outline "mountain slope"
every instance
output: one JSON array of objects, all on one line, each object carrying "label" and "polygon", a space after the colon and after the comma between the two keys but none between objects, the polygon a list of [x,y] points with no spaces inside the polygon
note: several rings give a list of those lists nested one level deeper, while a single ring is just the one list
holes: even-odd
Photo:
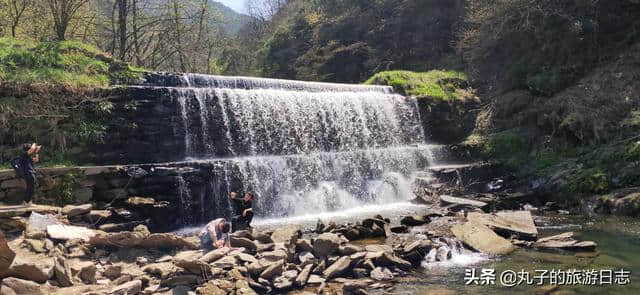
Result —
[{"label": "mountain slope", "polygon": [[221,28],[227,33],[233,35],[237,34],[239,30],[247,24],[251,19],[251,17],[247,15],[239,13],[227,6],[219,2],[215,1],[211,1],[211,5],[214,10],[218,10],[224,18],[224,23]]}]

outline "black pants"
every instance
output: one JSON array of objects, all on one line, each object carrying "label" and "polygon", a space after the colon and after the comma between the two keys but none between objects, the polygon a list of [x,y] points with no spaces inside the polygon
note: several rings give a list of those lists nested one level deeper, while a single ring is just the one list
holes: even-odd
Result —
[{"label": "black pants", "polygon": [[252,222],[253,215],[251,212],[247,212],[246,216],[239,215],[235,216],[232,217],[232,231],[234,232],[239,230],[243,230],[250,226],[251,220]]},{"label": "black pants", "polygon": [[35,188],[37,184],[36,176],[29,173],[25,175],[26,189],[24,202],[31,202],[35,191]]}]

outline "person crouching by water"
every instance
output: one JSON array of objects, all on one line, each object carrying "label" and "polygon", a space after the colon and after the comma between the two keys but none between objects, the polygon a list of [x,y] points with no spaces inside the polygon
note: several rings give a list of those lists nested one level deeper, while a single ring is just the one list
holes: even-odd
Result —
[{"label": "person crouching by water", "polygon": [[35,167],[35,163],[39,162],[39,154],[41,147],[35,143],[28,143],[23,145],[23,151],[20,157],[20,163],[22,167],[26,184],[26,188],[25,197],[23,201],[23,205],[31,206],[33,197],[37,183],[36,172]]},{"label": "person crouching by water", "polygon": [[208,251],[219,248],[227,247],[231,248],[230,241],[229,237],[230,225],[224,218],[219,218],[209,222],[200,232],[199,235],[201,242],[201,247]]},{"label": "person crouching by water", "polygon": [[245,193],[243,198],[239,199],[236,192],[231,192],[230,197],[233,204],[234,210],[234,215],[232,218],[232,222],[233,232],[245,229],[249,227],[252,220],[253,216],[252,204],[254,197],[253,193],[249,192]]}]

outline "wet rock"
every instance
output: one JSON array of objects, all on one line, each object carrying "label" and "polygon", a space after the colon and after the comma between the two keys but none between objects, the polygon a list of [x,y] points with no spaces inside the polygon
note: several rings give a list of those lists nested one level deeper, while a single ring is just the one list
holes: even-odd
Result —
[{"label": "wet rock", "polygon": [[351,261],[350,257],[346,256],[341,256],[337,261],[330,265],[327,269],[322,272],[325,278],[330,279],[338,276],[342,274],[348,270],[351,263]]},{"label": "wet rock", "polygon": [[54,273],[56,279],[61,287],[69,287],[73,285],[72,274],[71,269],[68,263],[64,258],[59,256],[55,258]]},{"label": "wet rock", "polygon": [[26,280],[11,277],[9,278],[2,279],[0,287],[0,294],[5,295],[10,295],[14,294],[19,295],[38,295],[45,294],[42,287],[38,284],[32,281]]},{"label": "wet rock", "polygon": [[233,247],[242,247],[248,250],[249,251],[254,252],[258,249],[256,243],[249,239],[244,237],[236,237],[232,235],[230,239],[230,242]]},{"label": "wet rock", "polygon": [[403,225],[398,225],[400,226],[392,226],[390,227],[390,231],[394,233],[407,233],[408,231],[408,230],[407,226]]},{"label": "wet rock", "polygon": [[54,262],[52,258],[41,256],[24,256],[20,255],[15,258],[9,269],[4,275],[0,273],[0,276],[10,276],[32,281],[39,283],[43,283],[52,278],[54,273]]},{"label": "wet rock", "polygon": [[459,239],[473,248],[481,252],[493,255],[510,254],[514,249],[511,243],[505,239],[499,236],[485,225],[476,221],[469,221],[464,224],[456,224],[451,227],[452,233]]},{"label": "wet rock", "polygon": [[578,241],[573,238],[574,234],[572,231],[565,233],[548,237],[537,240],[532,246],[535,248],[539,248],[573,250],[584,250],[593,251],[597,245],[594,241]]},{"label": "wet rock", "polygon": [[342,241],[338,235],[333,233],[323,233],[316,238],[313,242],[313,250],[314,256],[320,258],[325,257],[335,252],[338,248]]},{"label": "wet rock", "polygon": [[413,216],[406,216],[401,219],[401,224],[407,226],[419,226],[425,224],[429,222],[429,220],[423,216],[415,215]]},{"label": "wet rock", "polygon": [[312,264],[309,264],[305,266],[304,267],[300,273],[296,278],[295,281],[295,285],[299,287],[303,287],[307,282],[311,273],[313,266]]},{"label": "wet rock", "polygon": [[284,269],[284,265],[285,261],[284,260],[280,260],[280,261],[274,263],[268,266],[260,275],[260,277],[267,280],[271,280],[277,276],[281,275]]},{"label": "wet rock", "polygon": [[345,244],[347,245],[343,245],[338,248],[338,253],[339,251],[340,255],[347,256],[363,251],[363,248],[352,244]]},{"label": "wet rock", "polygon": [[536,240],[538,233],[531,214],[530,211],[501,211],[493,214],[487,214],[483,213],[471,212],[467,215],[467,219],[470,221],[474,220],[485,225],[497,233],[507,237],[514,236],[519,239],[526,240]]},{"label": "wet rock", "polygon": [[385,267],[376,267],[375,269],[371,271],[370,276],[373,279],[377,281],[385,281],[393,279],[393,275],[389,269]]},{"label": "wet rock", "polygon": [[432,247],[433,243],[429,240],[417,240],[408,245],[404,247],[404,251],[405,253],[409,253],[415,251],[417,251],[425,254],[426,255]]},{"label": "wet rock", "polygon": [[55,240],[67,241],[69,240],[78,239],[84,241],[88,241],[98,233],[94,230],[83,227],[77,226],[63,225],[50,225],[45,228],[49,237]]},{"label": "wet rock", "polygon": [[299,273],[295,270],[290,270],[282,273],[282,275],[274,279],[273,286],[278,290],[284,290],[288,289],[292,287]]},{"label": "wet rock", "polygon": [[316,274],[311,274],[309,277],[308,281],[307,279],[307,284],[321,284],[325,282],[327,280]]},{"label": "wet rock", "polygon": [[379,224],[374,223],[371,227],[371,236],[374,237],[386,237],[385,225],[381,226],[377,225]]},{"label": "wet rock", "polygon": [[368,228],[372,228],[374,224],[380,227],[381,228],[383,228],[386,223],[388,223],[387,221],[383,219],[378,217],[373,217],[375,218],[367,218],[361,221],[363,226]]},{"label": "wet rock", "polygon": [[353,268],[352,271],[354,278],[358,279],[367,278],[370,276],[370,271],[364,268]]},{"label": "wet rock", "polygon": [[3,232],[0,231],[0,274],[1,274],[7,271],[12,263],[16,255],[14,251],[8,246],[7,241],[5,237]]},{"label": "wet rock", "polygon": [[374,262],[376,266],[385,266],[389,267],[394,266],[404,270],[408,270],[412,268],[412,264],[409,262],[403,259],[396,256],[392,253],[386,252],[382,252],[382,254],[377,257],[374,258]]},{"label": "wet rock", "polygon": [[442,247],[437,248],[435,257],[436,259],[436,261],[446,261],[450,259],[452,255],[452,254],[449,248],[445,246],[440,246]]},{"label": "wet rock", "polygon": [[273,243],[273,240],[271,239],[271,235],[263,231],[261,231],[255,228],[254,227],[251,231],[251,235],[252,239],[266,244]]},{"label": "wet rock", "polygon": [[272,233],[271,238],[274,243],[283,243],[286,245],[295,245],[296,241],[301,235],[301,226],[296,224],[292,225],[289,225],[278,228]]},{"label": "wet rock", "polygon": [[91,204],[85,204],[81,205],[76,205],[78,206],[70,205],[64,206],[62,209],[62,215],[67,215],[69,219],[70,218],[88,213],[93,209],[93,205]]},{"label": "wet rock", "polygon": [[316,225],[315,231],[318,235],[319,234],[323,233],[326,226],[322,220],[318,219]]},{"label": "wet rock", "polygon": [[110,295],[134,295],[140,293],[142,289],[142,281],[140,280],[134,280],[120,285],[110,290]]},{"label": "wet rock", "polygon": [[296,250],[300,251],[313,252],[313,247],[311,241],[308,239],[299,239],[296,243]]},{"label": "wet rock", "polygon": [[440,202],[445,205],[462,205],[480,208],[487,206],[487,203],[479,201],[469,199],[454,197],[446,195],[440,195]]}]

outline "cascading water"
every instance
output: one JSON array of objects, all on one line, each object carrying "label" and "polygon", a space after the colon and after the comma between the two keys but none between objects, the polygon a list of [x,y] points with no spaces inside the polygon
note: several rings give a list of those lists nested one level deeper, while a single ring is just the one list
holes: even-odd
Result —
[{"label": "cascading water", "polygon": [[333,211],[373,204],[387,204],[407,200],[412,197],[409,183],[413,173],[430,165],[432,158],[430,146],[424,144],[424,136],[415,99],[392,94],[390,87],[321,83],[253,78],[225,77],[185,74],[181,87],[168,87],[170,97],[176,101],[184,130],[185,160],[209,167],[210,175],[209,187],[201,194],[200,207],[216,216],[229,215],[229,205],[227,196],[230,191],[251,191],[257,193],[256,214],[263,217],[276,217],[293,216]]}]

